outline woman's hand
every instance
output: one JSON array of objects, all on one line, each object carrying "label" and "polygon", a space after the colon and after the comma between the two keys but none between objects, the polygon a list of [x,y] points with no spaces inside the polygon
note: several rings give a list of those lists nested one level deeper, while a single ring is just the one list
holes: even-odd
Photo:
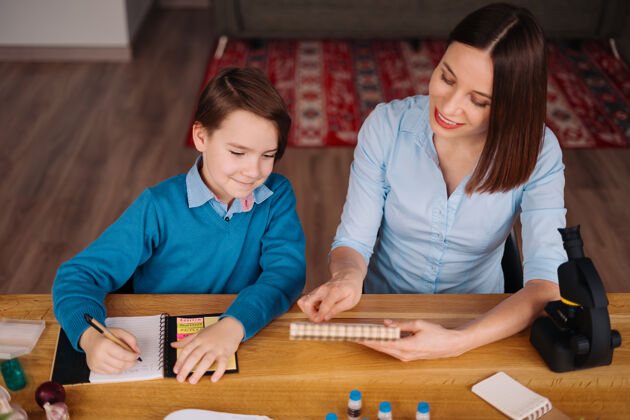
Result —
[{"label": "woman's hand", "polygon": [[332,251],[330,255],[329,270],[331,274],[330,280],[298,300],[298,305],[311,321],[316,322],[327,321],[340,312],[350,309],[359,302],[362,292],[363,282],[368,267],[362,255],[352,248],[346,247],[338,247]]},{"label": "woman's hand", "polygon": [[385,353],[398,359],[404,361],[409,361],[421,359],[432,359],[452,357],[458,356],[466,351],[461,331],[457,330],[447,329],[437,324],[421,320],[403,321],[398,322],[385,319],[384,324],[388,326],[400,327],[401,332],[406,331],[412,334],[395,341],[364,341],[359,343],[378,351]]},{"label": "woman's hand", "polygon": [[135,336],[125,330],[117,328],[109,328],[107,329],[131,347],[136,353],[131,352],[124,349],[101,334],[95,328],[87,328],[81,336],[79,342],[79,346],[85,351],[87,364],[92,372],[104,374],[118,374],[134,365],[140,352]]},{"label": "woman's hand", "polygon": [[455,329],[447,329],[437,324],[419,320],[396,322],[386,320],[385,325],[398,326],[403,331],[410,331],[412,335],[393,342],[366,341],[361,343],[371,348],[385,353],[404,361],[420,359],[431,359],[457,356],[465,352],[510,336],[530,326],[537,317],[541,316],[546,303],[560,298],[558,285],[551,281],[535,279],[527,282],[523,288],[500,303],[489,311],[468,323],[460,326]]},{"label": "woman's hand", "polygon": [[301,297],[298,301],[298,305],[303,312],[308,315],[309,319],[314,322],[328,321],[337,314],[353,307],[359,302],[362,292],[363,279],[360,273],[351,270],[338,272],[330,280],[308,294]]},{"label": "woman's hand", "polygon": [[195,369],[189,380],[190,384],[196,384],[215,361],[217,366],[215,371],[211,377],[212,382],[217,382],[224,374],[230,357],[235,353],[244,336],[244,330],[240,322],[234,318],[227,316],[216,323],[207,327],[202,330],[179,341],[170,343],[172,347],[182,349],[173,370],[177,375],[177,380],[181,382],[185,381],[191,371]]}]

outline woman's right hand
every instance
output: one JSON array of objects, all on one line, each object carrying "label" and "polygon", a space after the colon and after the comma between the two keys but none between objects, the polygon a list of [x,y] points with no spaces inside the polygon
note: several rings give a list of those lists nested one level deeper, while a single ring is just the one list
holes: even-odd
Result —
[{"label": "woman's right hand", "polygon": [[355,272],[337,272],[331,279],[308,294],[301,297],[298,301],[298,305],[304,313],[308,315],[309,319],[314,322],[328,321],[337,314],[341,312],[352,308],[359,302],[362,292],[363,277]]},{"label": "woman's right hand", "polygon": [[124,349],[112,341],[108,339],[93,328],[87,328],[81,336],[79,342],[79,346],[85,351],[86,355],[87,364],[92,372],[104,374],[118,374],[134,365],[140,352],[135,336],[125,330],[117,328],[108,328],[108,330],[130,346],[136,353],[131,352]]},{"label": "woman's right hand", "polygon": [[338,247],[331,252],[330,257],[329,269],[332,275],[330,280],[299,299],[297,303],[303,312],[308,315],[309,319],[314,322],[329,321],[332,317],[341,312],[352,308],[359,302],[362,293],[363,283],[367,270],[367,266],[363,256],[353,249],[348,247]]}]

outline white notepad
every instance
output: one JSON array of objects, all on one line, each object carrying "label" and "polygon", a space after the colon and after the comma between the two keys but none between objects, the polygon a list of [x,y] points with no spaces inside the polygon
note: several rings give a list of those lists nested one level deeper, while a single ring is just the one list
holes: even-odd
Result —
[{"label": "white notepad", "polygon": [[107,318],[106,323],[108,328],[116,327],[124,329],[134,335],[137,339],[138,347],[143,351],[140,355],[143,361],[138,361],[130,368],[117,375],[102,374],[91,372],[89,378],[90,383],[104,383],[133,381],[158,379],[163,377],[163,363],[162,359],[163,353],[162,343],[163,337],[160,337],[162,315],[155,315],[153,316],[115,317]]},{"label": "white notepad", "polygon": [[548,399],[534,392],[503,372],[499,372],[494,375],[476,384],[472,387],[472,391],[480,397],[512,419],[517,420],[527,419],[528,420],[535,420],[551,410],[552,406]]},{"label": "white notepad", "polygon": [[271,420],[270,418],[265,416],[247,415],[235,414],[220,412],[196,409],[183,409],[171,413],[164,418],[164,420]]}]

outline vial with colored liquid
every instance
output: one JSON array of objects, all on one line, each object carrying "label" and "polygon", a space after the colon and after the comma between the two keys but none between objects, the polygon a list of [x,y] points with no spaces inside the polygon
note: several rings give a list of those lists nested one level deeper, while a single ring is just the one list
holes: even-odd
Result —
[{"label": "vial with colored liquid", "polygon": [[13,391],[19,390],[25,387],[26,383],[26,379],[23,371],[18,359],[10,359],[2,362],[0,368],[7,387],[9,389]]},{"label": "vial with colored liquid", "polygon": [[356,390],[352,390],[349,397],[348,404],[348,410],[347,412],[349,420],[359,420],[361,413],[362,404],[360,391]]},{"label": "vial with colored liquid", "polygon": [[391,420],[393,419],[392,414],[391,405],[388,401],[384,401],[380,403],[379,409],[378,416],[377,415],[378,420]]},{"label": "vial with colored liquid", "polygon": [[418,403],[416,415],[416,420],[430,420],[430,413],[429,408],[430,410],[429,404],[426,402],[422,402]]}]

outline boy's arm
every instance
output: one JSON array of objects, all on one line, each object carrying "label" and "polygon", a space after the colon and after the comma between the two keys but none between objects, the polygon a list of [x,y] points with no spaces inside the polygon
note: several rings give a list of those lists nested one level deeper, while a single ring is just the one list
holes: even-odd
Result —
[{"label": "boy's arm", "polygon": [[274,194],[268,199],[272,200],[267,229],[261,240],[262,244],[261,256],[259,261],[262,272],[255,283],[243,289],[235,300],[222,317],[231,316],[241,323],[245,331],[245,335],[243,340],[247,340],[273,319],[286,311],[295,301],[303,290],[305,282],[305,238],[299,218],[295,208],[296,200],[291,185],[287,179],[283,178],[273,189]]},{"label": "boy's arm", "polygon": [[103,324],[106,314],[103,303],[106,294],[120,288],[133,274],[138,266],[146,262],[152,253],[153,247],[159,243],[159,224],[156,210],[150,190],[145,190],[124,213],[89,246],[70,260],[62,264],[58,270],[52,289],[52,295],[55,315],[75,349],[81,351],[78,345],[79,339],[87,326],[82,314],[87,313]]}]

